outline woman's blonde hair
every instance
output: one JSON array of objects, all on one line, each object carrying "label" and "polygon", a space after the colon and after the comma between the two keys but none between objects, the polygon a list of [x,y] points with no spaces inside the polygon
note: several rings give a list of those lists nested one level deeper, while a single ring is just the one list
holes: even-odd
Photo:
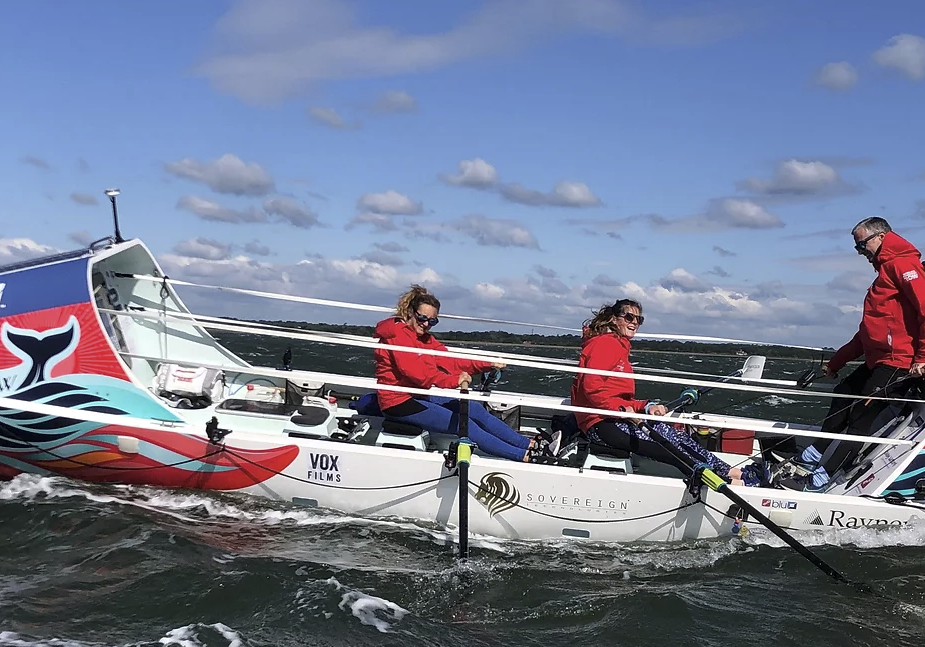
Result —
[{"label": "woman's blonde hair", "polygon": [[604,304],[598,311],[592,311],[592,318],[583,322],[583,328],[587,330],[587,336],[591,337],[603,334],[611,334],[617,332],[613,322],[613,318],[622,314],[629,308],[635,308],[641,315],[642,311],[642,306],[637,301],[629,299],[622,299],[611,305]]},{"label": "woman's blonde hair", "polygon": [[410,289],[399,297],[396,309],[395,316],[403,320],[409,320],[420,305],[429,305],[435,308],[439,313],[440,307],[440,303],[438,299],[425,288],[417,284],[413,284]]},{"label": "woman's blonde hair", "polygon": [[612,305],[604,305],[598,311],[592,311],[592,318],[588,319],[583,322],[583,328],[587,330],[587,336],[592,337],[604,334],[614,333],[613,319],[614,313]]}]

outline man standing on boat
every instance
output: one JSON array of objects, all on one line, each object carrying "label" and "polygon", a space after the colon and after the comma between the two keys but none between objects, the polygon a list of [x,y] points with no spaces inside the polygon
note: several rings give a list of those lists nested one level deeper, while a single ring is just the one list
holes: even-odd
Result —
[{"label": "man standing on boat", "polygon": [[[910,384],[905,377],[925,375],[925,277],[920,252],[911,243],[895,233],[884,218],[872,217],[861,221],[851,230],[857,252],[867,258],[878,273],[864,300],[862,321],[855,336],[834,354],[825,367],[826,376],[833,379],[846,364],[863,356],[865,361],[835,387],[834,393],[888,397],[902,397]],[[861,443],[842,441],[822,460],[833,439],[818,439],[793,461],[805,475],[781,480],[780,485],[788,489],[823,491],[837,470],[851,463],[861,449]],[[877,416],[889,403],[884,400],[850,400],[834,398],[828,414],[822,425],[822,432],[870,435],[876,431],[872,426]]]}]

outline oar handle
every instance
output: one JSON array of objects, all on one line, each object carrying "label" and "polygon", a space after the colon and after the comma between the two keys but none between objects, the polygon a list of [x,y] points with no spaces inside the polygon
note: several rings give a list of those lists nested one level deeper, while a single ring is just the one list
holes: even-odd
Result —
[{"label": "oar handle", "polygon": [[[694,389],[685,389],[682,393],[680,397],[663,405],[670,411],[686,406],[694,404],[698,401],[700,396],[704,392]],[[708,388],[703,391],[709,390]]]},{"label": "oar handle", "polygon": [[[697,403],[700,397],[706,393],[711,391],[716,387],[708,387],[701,389],[688,388],[684,390],[678,398],[665,404],[666,408],[671,412],[679,408]],[[740,369],[723,378],[719,381],[724,383],[733,378],[741,376],[744,371]]]}]

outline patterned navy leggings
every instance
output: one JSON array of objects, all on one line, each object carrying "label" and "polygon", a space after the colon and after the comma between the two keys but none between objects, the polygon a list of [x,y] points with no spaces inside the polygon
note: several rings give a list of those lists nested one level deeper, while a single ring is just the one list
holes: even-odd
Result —
[{"label": "patterned navy leggings", "polygon": [[[669,451],[652,439],[644,428],[622,420],[607,419],[588,430],[587,435],[591,442],[644,456],[656,461],[673,465],[679,468],[682,472],[687,473],[688,469]],[[727,478],[732,467],[704,448],[686,433],[682,432],[663,422],[652,422],[652,427],[682,453],[687,455],[696,462],[707,463],[716,474],[723,478]]]}]

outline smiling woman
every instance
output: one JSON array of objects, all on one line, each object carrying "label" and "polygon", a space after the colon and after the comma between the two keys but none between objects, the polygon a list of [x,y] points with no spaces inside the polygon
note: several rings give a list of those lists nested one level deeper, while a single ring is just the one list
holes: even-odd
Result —
[{"label": "smiling woman", "polygon": [[[377,382],[383,384],[428,389],[434,386],[444,388],[468,388],[473,374],[485,372],[493,368],[504,368],[503,364],[376,349],[375,354]],[[420,285],[415,285],[399,298],[395,315],[379,322],[374,333],[382,344],[446,351],[446,347],[434,338],[430,331],[439,321],[440,301]],[[534,462],[546,454],[557,454],[562,432],[556,432],[543,442],[540,436],[532,439],[522,435],[488,412],[480,403],[469,402],[469,435],[479,448],[492,455],[517,461]],[[456,434],[459,428],[459,400],[437,396],[414,396],[401,392],[381,390],[377,394],[380,410],[386,419],[417,426],[439,433]]]},{"label": "smiling woman", "polygon": [[[629,361],[630,342],[644,322],[641,303],[630,299],[621,299],[598,310],[583,326],[584,338],[579,363],[580,367],[607,371],[632,373],[632,366]],[[593,443],[636,454],[686,470],[686,466],[664,447],[650,438],[646,426],[625,418],[606,418],[598,414],[576,413],[576,421],[580,430]],[[636,399],[634,381],[630,378],[578,373],[574,379],[571,391],[572,406],[620,411],[631,411],[664,417],[667,413],[666,407],[656,402]],[[676,449],[696,463],[705,463],[720,476],[737,485],[758,486],[769,483],[770,475],[762,464],[754,463],[740,469],[732,467],[704,448],[687,434],[663,422],[650,423],[663,439],[668,440]]]}]

